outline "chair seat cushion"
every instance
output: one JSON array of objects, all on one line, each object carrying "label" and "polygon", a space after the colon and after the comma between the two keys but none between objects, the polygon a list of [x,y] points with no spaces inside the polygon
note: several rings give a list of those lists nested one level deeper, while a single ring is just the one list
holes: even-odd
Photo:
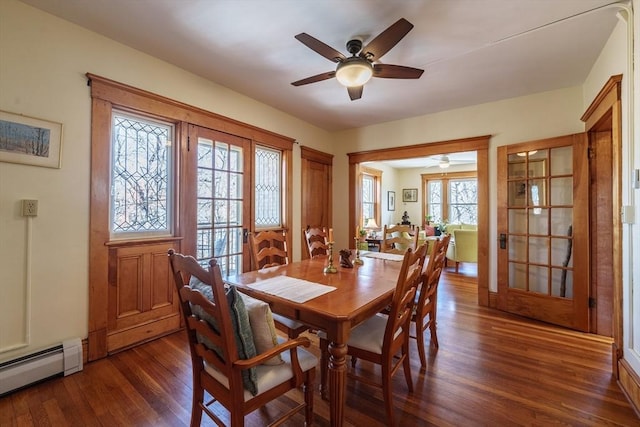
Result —
[{"label": "chair seat cushion", "polygon": [[[242,298],[237,290],[234,286],[230,286],[226,291],[226,297],[230,310],[233,329],[239,358],[245,360],[256,356],[257,354],[248,314]],[[255,395],[257,392],[257,385],[256,368],[251,368],[242,372],[243,382],[245,388]],[[190,281],[190,287],[199,291],[210,300],[213,301],[213,292],[211,286],[204,283],[193,276]],[[191,306],[192,312],[198,318],[203,319],[215,330],[219,332],[218,326],[216,320],[207,313],[199,306]],[[214,351],[222,358],[224,358],[224,354],[221,349],[216,346],[202,335],[197,334],[198,341]]]},{"label": "chair seat cushion", "polygon": [[[371,352],[371,353],[382,354],[382,350],[385,330],[387,324],[388,316],[379,313],[352,329],[350,337],[347,343],[348,347],[352,347],[357,348]],[[327,334],[323,331],[319,331],[318,335],[320,338],[327,339]],[[400,330],[396,332],[396,337],[400,332]]]},{"label": "chair seat cushion", "polygon": [[[257,395],[265,392],[293,377],[293,372],[291,366],[290,352],[286,351],[280,354],[284,363],[276,365],[261,365],[256,367],[257,379],[256,383],[257,391]],[[299,346],[297,349],[299,362],[303,372],[305,372],[313,368],[318,364],[318,359],[312,354]],[[219,382],[228,388],[228,378],[223,374],[213,366],[205,363],[205,370]],[[253,396],[250,392],[245,389],[244,394],[244,402],[250,400]],[[278,342],[284,342],[284,339],[278,337]]]}]

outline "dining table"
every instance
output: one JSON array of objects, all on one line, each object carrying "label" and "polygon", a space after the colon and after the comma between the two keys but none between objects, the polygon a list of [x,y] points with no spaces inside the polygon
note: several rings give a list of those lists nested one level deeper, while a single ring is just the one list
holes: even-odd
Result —
[{"label": "dining table", "polygon": [[391,303],[402,262],[402,255],[371,252],[363,252],[360,257],[362,264],[354,264],[352,269],[334,264],[338,272],[332,273],[325,272],[329,256],[319,256],[309,259],[228,277],[226,281],[244,293],[267,302],[273,312],[301,322],[313,329],[325,331],[329,342],[328,387],[331,426],[342,426],[345,412],[344,408],[347,374],[346,369],[347,343],[352,329],[367,319],[375,315]]}]

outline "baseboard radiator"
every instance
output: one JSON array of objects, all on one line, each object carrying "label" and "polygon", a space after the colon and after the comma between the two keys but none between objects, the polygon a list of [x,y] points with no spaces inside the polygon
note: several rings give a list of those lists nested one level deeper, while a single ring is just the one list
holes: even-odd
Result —
[{"label": "baseboard radiator", "polygon": [[60,345],[6,362],[0,363],[0,397],[13,391],[54,376],[62,375],[66,376],[79,371],[83,370],[82,345],[80,338],[76,338],[65,341]]}]

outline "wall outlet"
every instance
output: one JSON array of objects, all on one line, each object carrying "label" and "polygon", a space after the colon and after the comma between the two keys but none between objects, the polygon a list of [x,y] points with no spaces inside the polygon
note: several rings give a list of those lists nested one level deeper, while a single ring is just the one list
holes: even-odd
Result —
[{"label": "wall outlet", "polygon": [[25,199],[23,200],[22,201],[22,216],[37,216],[38,208],[38,200],[31,200]]}]

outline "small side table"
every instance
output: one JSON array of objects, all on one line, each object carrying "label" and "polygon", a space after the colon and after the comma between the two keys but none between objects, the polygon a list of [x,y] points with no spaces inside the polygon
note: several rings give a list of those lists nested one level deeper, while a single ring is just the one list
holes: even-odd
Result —
[{"label": "small side table", "polygon": [[375,247],[378,252],[381,250],[381,245],[382,241],[381,239],[373,238],[365,238],[366,241],[370,250]]}]

